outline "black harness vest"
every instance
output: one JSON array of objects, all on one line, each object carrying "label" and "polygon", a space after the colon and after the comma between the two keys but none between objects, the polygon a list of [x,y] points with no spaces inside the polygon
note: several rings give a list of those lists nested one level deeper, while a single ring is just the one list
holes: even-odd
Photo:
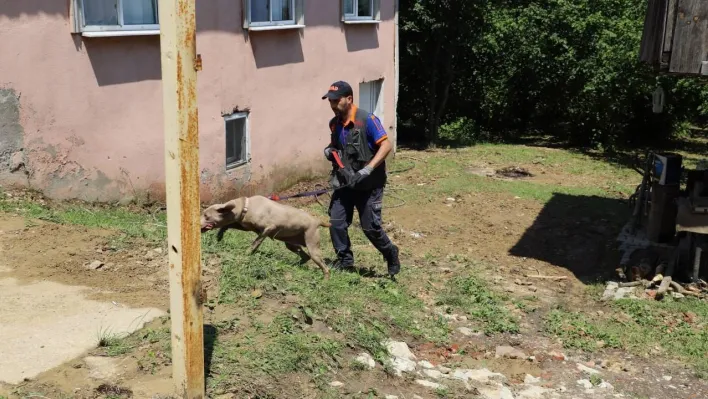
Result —
[{"label": "black harness vest", "polygon": [[[341,143],[335,128],[337,121],[336,117],[330,121],[331,137],[331,142],[334,148],[340,152],[343,165],[355,173],[364,168],[373,158],[375,154],[369,146],[367,139],[367,120],[370,114],[362,109],[357,109],[353,119],[350,123],[342,128],[350,128],[345,138],[345,146]],[[370,190],[379,188],[383,188],[386,184],[387,178],[384,161],[379,166],[374,169],[370,175],[352,188],[356,190]]]}]

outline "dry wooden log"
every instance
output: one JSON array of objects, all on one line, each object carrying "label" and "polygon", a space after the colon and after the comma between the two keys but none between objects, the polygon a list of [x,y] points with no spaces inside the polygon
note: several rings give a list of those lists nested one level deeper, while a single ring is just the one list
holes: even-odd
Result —
[{"label": "dry wooden log", "polygon": [[636,281],[621,283],[618,284],[619,287],[633,287],[642,286],[645,288],[649,288],[652,284],[652,282],[647,280],[643,280],[639,281]]},{"label": "dry wooden log", "polygon": [[673,257],[667,266],[665,271],[664,276],[657,290],[655,298],[660,301],[664,296],[668,290],[671,285],[674,268],[675,264],[678,260],[679,255],[679,251],[675,249],[674,252]]},{"label": "dry wooden log", "polygon": [[703,296],[699,293],[697,293],[684,289],[682,286],[676,282],[672,281],[670,284],[673,289],[677,292],[683,295],[687,295],[701,298]]},{"label": "dry wooden log", "polygon": [[689,284],[684,287],[686,290],[699,293],[701,292],[701,288],[697,287],[695,283],[691,283],[693,284]]},{"label": "dry wooden log", "polygon": [[657,291],[656,298],[661,299],[665,294],[671,286],[672,278],[671,276],[665,276],[662,280]]}]

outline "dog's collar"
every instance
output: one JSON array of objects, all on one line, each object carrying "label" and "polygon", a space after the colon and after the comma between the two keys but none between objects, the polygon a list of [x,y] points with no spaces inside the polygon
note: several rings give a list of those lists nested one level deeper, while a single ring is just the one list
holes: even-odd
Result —
[{"label": "dog's collar", "polygon": [[244,200],[244,205],[242,210],[238,219],[238,222],[244,221],[243,220],[248,210],[248,205],[249,201],[248,197],[245,197]]}]

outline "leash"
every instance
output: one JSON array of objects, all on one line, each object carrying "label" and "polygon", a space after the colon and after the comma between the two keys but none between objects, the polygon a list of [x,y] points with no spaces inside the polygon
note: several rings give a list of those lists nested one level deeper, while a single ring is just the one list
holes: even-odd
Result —
[{"label": "leash", "polygon": [[[271,194],[268,198],[274,201],[280,201],[289,199],[293,198],[304,197],[315,197],[335,190],[331,189],[322,189],[313,191],[303,192],[288,196],[284,196],[282,197],[276,194]],[[343,163],[337,151],[333,151],[332,154],[338,166],[343,169],[344,167]]]},{"label": "leash", "polygon": [[322,189],[318,190],[299,193],[287,196],[280,196],[276,194],[271,194],[268,198],[274,201],[280,201],[289,199],[293,198],[304,197],[316,197],[332,190],[329,189]]},{"label": "leash", "polygon": [[[336,190],[334,189],[328,188],[318,190],[303,192],[287,196],[280,196],[277,194],[272,194],[266,198],[277,202],[294,198],[311,197],[315,197],[316,201],[325,208],[328,208],[320,202],[319,196]],[[337,151],[333,151],[332,153],[334,160],[340,168],[344,168],[343,163]],[[388,208],[394,208],[403,206],[407,203],[404,199],[388,194],[392,197],[401,201],[400,203],[393,206],[389,206]],[[415,162],[410,167],[388,173],[401,173],[415,168]],[[324,185],[318,184],[314,187],[320,186],[321,187]]]}]

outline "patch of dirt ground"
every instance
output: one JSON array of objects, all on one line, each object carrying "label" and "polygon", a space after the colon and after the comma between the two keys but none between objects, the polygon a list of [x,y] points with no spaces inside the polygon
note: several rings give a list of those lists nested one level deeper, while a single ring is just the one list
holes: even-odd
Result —
[{"label": "patch of dirt ground", "polygon": [[120,249],[112,246],[109,240],[118,233],[112,231],[76,226],[33,221],[31,226],[26,226],[23,218],[0,216],[0,249],[3,254],[3,264],[11,266],[11,270],[4,271],[0,277],[13,278],[25,283],[48,280],[69,285],[83,285],[94,289],[86,294],[91,299],[114,302],[134,306],[148,306],[167,309],[169,303],[166,256],[161,248],[154,248],[138,245]]}]

